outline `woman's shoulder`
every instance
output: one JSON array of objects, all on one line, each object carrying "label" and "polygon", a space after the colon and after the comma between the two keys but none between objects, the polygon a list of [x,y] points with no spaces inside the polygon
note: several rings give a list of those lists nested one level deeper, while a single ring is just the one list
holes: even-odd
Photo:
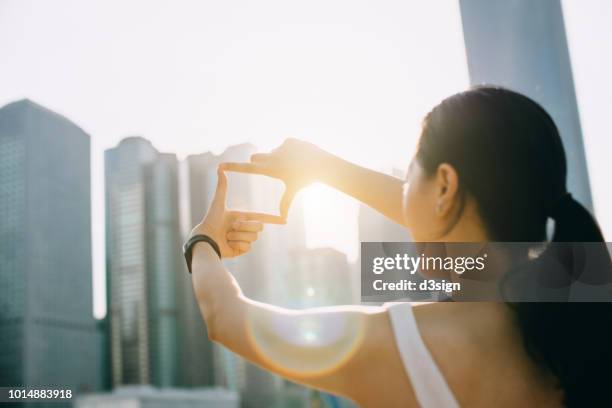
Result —
[{"label": "woman's shoulder", "polygon": [[413,310],[421,335],[428,346],[452,351],[456,348],[462,349],[464,354],[472,351],[482,353],[482,348],[492,343],[500,345],[514,342],[520,334],[515,326],[511,310],[503,304],[499,303],[471,302],[436,302],[438,303],[415,304]]},{"label": "woman's shoulder", "polygon": [[504,353],[513,336],[509,327],[508,316],[494,304],[464,303],[445,302],[416,305],[413,309],[419,330],[424,342],[454,391],[459,387],[470,385],[472,377],[486,369],[492,358],[497,359],[500,353]]},{"label": "woman's shoulder", "polygon": [[[469,340],[481,340],[479,334],[485,332],[489,338],[492,334],[492,330],[505,334],[516,331],[511,310],[504,303],[482,302],[436,302],[432,303],[413,303],[414,314],[420,329],[434,335],[440,331],[444,331],[447,337],[450,328],[462,329],[457,331],[457,340],[463,339],[467,336]],[[472,338],[473,334],[479,337],[476,339]]]},{"label": "woman's shoulder", "polygon": [[522,336],[514,321],[512,312],[504,303],[466,302],[446,302],[416,305],[413,310],[421,336],[461,406],[485,406],[494,399],[499,402],[499,406],[529,403],[530,406],[537,401],[542,406],[546,406],[551,394],[550,390],[555,388],[550,378],[533,363],[523,348]]}]

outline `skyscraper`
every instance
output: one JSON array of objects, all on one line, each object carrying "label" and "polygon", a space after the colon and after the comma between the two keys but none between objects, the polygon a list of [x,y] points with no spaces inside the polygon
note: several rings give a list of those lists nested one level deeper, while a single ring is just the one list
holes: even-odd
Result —
[{"label": "skyscraper", "polygon": [[567,181],[569,191],[587,207],[593,208],[585,153],[567,40],[561,0],[540,1],[520,0],[509,1],[459,0],[470,80],[473,85],[486,83],[504,86],[525,94],[541,104],[551,115],[559,129],[567,157],[568,173]]},{"label": "skyscraper", "polygon": [[[243,390],[245,382],[245,362],[221,346],[213,344],[208,338],[207,330],[195,299],[191,296],[185,299],[184,305],[186,318],[185,325],[185,346],[181,351],[191,362],[189,369],[191,379],[188,381],[207,385],[216,384],[237,391]],[[218,165],[221,161],[221,157],[208,152],[200,154],[188,156],[185,164],[187,168],[189,209],[188,216],[190,228],[200,222],[212,200],[215,191],[217,178],[216,171]],[[232,160],[241,161],[247,160],[255,150],[254,146],[245,144],[233,148]],[[192,291],[191,282],[185,282],[184,293]],[[237,273],[235,268],[231,268],[233,273]],[[236,263],[229,260],[230,265]]]},{"label": "skyscraper", "polygon": [[[296,199],[287,224],[283,226],[267,225],[253,249],[249,254],[224,262],[240,284],[245,295],[258,300],[281,303],[283,297],[280,288],[287,276],[291,275],[293,265],[290,251],[295,248],[303,248],[305,244],[303,220],[300,201]],[[245,407],[287,406],[289,396],[284,382],[280,378],[247,363],[221,346],[213,345],[212,349],[215,363],[215,383],[241,392]],[[221,155],[214,155],[209,152],[187,157],[187,165],[189,178],[190,216],[190,226],[200,222],[212,199],[216,188],[218,164],[225,161],[248,162],[251,155],[256,152],[256,147],[250,144],[242,144],[228,147]],[[229,174],[228,207],[246,210],[265,208],[278,208],[279,195],[272,191],[274,187],[263,181],[260,176],[252,179],[236,178]]]},{"label": "skyscraper", "polygon": [[145,138],[130,137],[121,141],[117,147],[107,150],[105,156],[106,202],[107,294],[113,384],[151,384],[159,386],[170,386],[178,384],[177,315],[177,279],[183,278],[183,263],[180,249],[181,241],[179,223],[178,184],[178,167],[175,155],[159,153]]},{"label": "skyscraper", "polygon": [[90,139],[88,134],[67,119],[29,100],[22,100],[5,106],[0,111],[0,385],[9,386],[72,388],[76,392],[100,389],[101,384],[101,351],[102,338],[92,312],[90,163]]},{"label": "skyscraper", "polygon": [[[181,385],[192,387],[211,386],[221,383],[215,381],[213,343],[209,340],[207,330],[194,295],[191,279],[186,270],[178,284],[179,295],[177,304],[179,312],[179,359],[181,367],[180,374],[180,381]],[[200,190],[210,187],[205,183],[201,184],[193,183],[189,186],[183,185],[181,198],[188,204],[196,199],[195,208],[205,208],[208,204],[204,202],[200,203],[196,200],[203,200],[207,195]],[[188,231],[200,221],[203,214],[199,214],[199,218],[191,213],[183,214],[186,219],[187,230],[183,231],[183,240],[186,240]],[[189,168],[187,172],[196,172],[195,179],[200,180],[206,175],[199,176],[208,169],[203,164],[208,162],[204,158],[200,162],[200,166],[196,168]],[[193,196],[189,196],[189,191],[194,192]],[[213,154],[208,154],[212,160]],[[187,162],[181,164],[187,166]]]}]

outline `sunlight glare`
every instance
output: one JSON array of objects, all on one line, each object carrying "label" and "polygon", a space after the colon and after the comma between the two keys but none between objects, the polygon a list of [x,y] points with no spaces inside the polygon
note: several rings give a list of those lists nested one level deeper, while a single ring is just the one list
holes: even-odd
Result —
[{"label": "sunlight glare", "polygon": [[345,253],[350,261],[354,261],[357,255],[358,227],[355,222],[358,212],[358,205],[356,201],[321,183],[315,183],[301,192],[304,200],[304,215],[305,223],[308,227],[306,231],[306,241],[309,248],[326,247],[331,247]]},{"label": "sunlight glare", "polygon": [[334,313],[305,314],[301,315],[272,313],[267,309],[254,308],[249,311],[248,328],[249,338],[258,353],[279,371],[298,373],[302,375],[316,375],[333,370],[342,364],[356,351],[363,334],[363,318],[360,314]]}]

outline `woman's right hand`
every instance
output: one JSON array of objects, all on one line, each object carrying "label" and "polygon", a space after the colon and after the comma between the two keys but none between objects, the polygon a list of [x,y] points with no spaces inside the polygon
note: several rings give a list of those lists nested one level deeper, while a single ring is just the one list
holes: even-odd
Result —
[{"label": "woman's right hand", "polygon": [[324,168],[324,160],[327,156],[325,151],[310,143],[291,138],[286,140],[282,145],[268,153],[259,153],[252,155],[250,163],[221,163],[220,170],[264,175],[281,180],[285,185],[285,190],[280,205],[280,215],[282,219],[286,220],[292,200],[299,190],[318,180]]}]

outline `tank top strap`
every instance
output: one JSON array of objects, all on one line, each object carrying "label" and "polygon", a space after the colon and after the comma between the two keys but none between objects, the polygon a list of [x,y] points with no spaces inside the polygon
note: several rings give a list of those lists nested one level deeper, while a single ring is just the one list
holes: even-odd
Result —
[{"label": "tank top strap", "polygon": [[404,366],[411,383],[420,406],[424,408],[458,408],[459,405],[439,368],[424,342],[422,338],[410,303],[399,303],[391,302],[386,304],[392,325],[397,346]]}]

